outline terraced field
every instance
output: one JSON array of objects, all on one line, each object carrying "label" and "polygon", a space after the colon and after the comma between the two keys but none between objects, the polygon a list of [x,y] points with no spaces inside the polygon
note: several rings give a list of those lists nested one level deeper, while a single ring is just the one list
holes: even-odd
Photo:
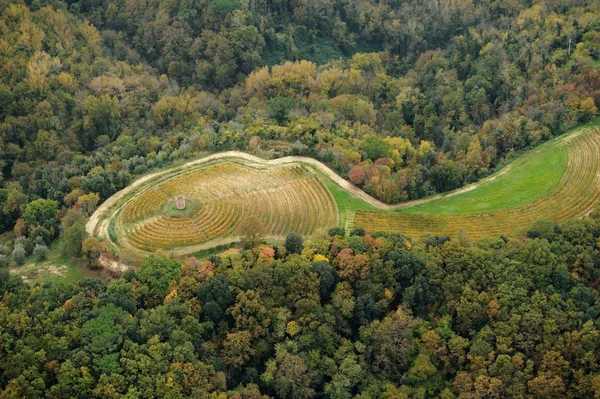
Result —
[{"label": "terraced field", "polygon": [[[336,225],[338,221],[338,210],[334,200],[320,180],[306,166],[298,165],[269,168],[255,168],[232,162],[222,162],[180,175],[148,188],[125,204],[116,219],[115,226],[119,236],[127,243],[140,250],[151,251],[158,249],[170,249],[195,245],[235,236],[237,223],[248,215],[256,215],[268,228],[268,236],[281,237],[292,231],[308,236],[320,229],[324,230]],[[174,197],[183,194],[186,198],[186,209],[178,211],[174,205]]]},{"label": "terraced field", "polygon": [[[527,227],[535,220],[548,219],[559,223],[586,215],[600,200],[600,130],[590,126],[576,131],[539,149],[521,165],[471,191],[392,212],[356,211],[355,225],[369,231],[384,231],[398,233],[411,237],[419,237],[425,235],[447,235],[454,236],[461,230],[471,238],[486,236],[510,235]],[[545,179],[537,185],[531,182],[529,175],[547,175]],[[565,155],[564,166],[550,164],[554,160],[559,160]],[[502,209],[494,212],[481,212],[481,208]],[[520,195],[527,190],[532,190],[527,196]],[[553,167],[555,173],[547,173]],[[537,162],[539,157],[545,162]],[[525,179],[518,175],[527,175]]]},{"label": "terraced field", "polygon": [[[343,179],[317,160],[303,157],[286,157],[269,161],[240,152],[230,152],[217,154],[143,177],[105,202],[92,217],[86,226],[88,233],[104,237],[115,247],[124,247],[145,252],[163,249],[175,254],[188,254],[238,240],[237,223],[248,215],[256,215],[268,228],[268,239],[280,239],[293,230],[307,237],[335,226],[347,228],[361,227],[369,232],[382,231],[398,233],[414,238],[430,235],[457,235],[461,230],[470,238],[519,234],[535,220],[549,219],[559,223],[588,214],[600,201],[600,130],[597,122],[577,129],[548,142],[525,154],[497,173],[479,182],[450,193],[403,204],[387,205],[373,198]],[[173,200],[178,195],[186,196],[186,209],[177,211]]]}]

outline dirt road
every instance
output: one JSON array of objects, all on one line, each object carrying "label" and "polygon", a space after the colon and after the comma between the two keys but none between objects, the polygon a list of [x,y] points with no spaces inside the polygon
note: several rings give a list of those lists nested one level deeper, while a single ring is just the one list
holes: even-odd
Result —
[{"label": "dirt road", "polygon": [[[96,235],[108,237],[108,231],[110,215],[103,216],[113,205],[130,193],[149,181],[171,173],[175,168],[185,170],[211,162],[230,159],[251,166],[257,166],[262,167],[301,163],[309,165],[323,173],[353,196],[362,200],[380,210],[393,210],[425,203],[442,197],[442,195],[433,196],[423,199],[392,205],[386,204],[371,196],[341,177],[323,163],[315,159],[301,156],[288,156],[272,160],[268,160],[239,151],[229,151],[210,155],[173,168],[170,168],[140,177],[127,187],[116,193],[104,202],[94,213],[86,225],[86,231],[91,235]],[[235,237],[227,237],[188,247],[183,250],[174,250],[169,252],[178,255],[187,254],[237,240]],[[466,186],[445,195],[446,197],[456,195],[470,190],[489,179],[484,179],[477,183]]]}]

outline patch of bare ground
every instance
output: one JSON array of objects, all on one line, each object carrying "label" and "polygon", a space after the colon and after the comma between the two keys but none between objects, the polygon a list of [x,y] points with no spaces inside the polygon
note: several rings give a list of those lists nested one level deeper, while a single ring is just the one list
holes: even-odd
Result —
[{"label": "patch of bare ground", "polygon": [[29,282],[30,280],[38,278],[41,275],[49,275],[53,277],[66,277],[69,268],[65,265],[55,265],[45,262],[40,264],[30,263],[24,265],[10,270],[10,274],[21,276],[24,282]]}]

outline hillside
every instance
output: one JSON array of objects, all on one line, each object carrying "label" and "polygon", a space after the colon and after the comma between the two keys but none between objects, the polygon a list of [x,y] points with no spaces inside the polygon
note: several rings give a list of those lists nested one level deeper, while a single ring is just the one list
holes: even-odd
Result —
[{"label": "hillside", "polygon": [[595,124],[577,129],[570,134],[545,144],[508,167],[469,190],[414,206],[400,208],[397,213],[378,214],[364,211],[357,211],[355,225],[370,231],[385,231],[398,233],[413,237],[425,235],[451,235],[462,234],[472,238],[487,236],[508,236],[517,234],[537,220],[550,220],[556,223],[563,223],[569,219],[582,217],[588,214],[600,200],[599,158],[595,155],[600,151],[600,134]]},{"label": "hillside", "polygon": [[553,0],[0,0],[0,399],[183,399],[479,399],[600,399],[600,6],[599,1]]}]

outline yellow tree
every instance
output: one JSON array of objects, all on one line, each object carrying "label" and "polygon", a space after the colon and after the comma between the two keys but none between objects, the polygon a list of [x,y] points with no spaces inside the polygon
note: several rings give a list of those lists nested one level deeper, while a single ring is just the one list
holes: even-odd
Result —
[{"label": "yellow tree", "polygon": [[83,195],[78,198],[77,205],[79,207],[89,216],[94,213],[97,208],[99,202],[99,198],[98,194],[94,193]]},{"label": "yellow tree", "polygon": [[255,216],[249,216],[240,222],[238,226],[238,234],[240,235],[242,244],[247,248],[254,248],[262,241],[268,230],[264,223],[259,219]]}]

